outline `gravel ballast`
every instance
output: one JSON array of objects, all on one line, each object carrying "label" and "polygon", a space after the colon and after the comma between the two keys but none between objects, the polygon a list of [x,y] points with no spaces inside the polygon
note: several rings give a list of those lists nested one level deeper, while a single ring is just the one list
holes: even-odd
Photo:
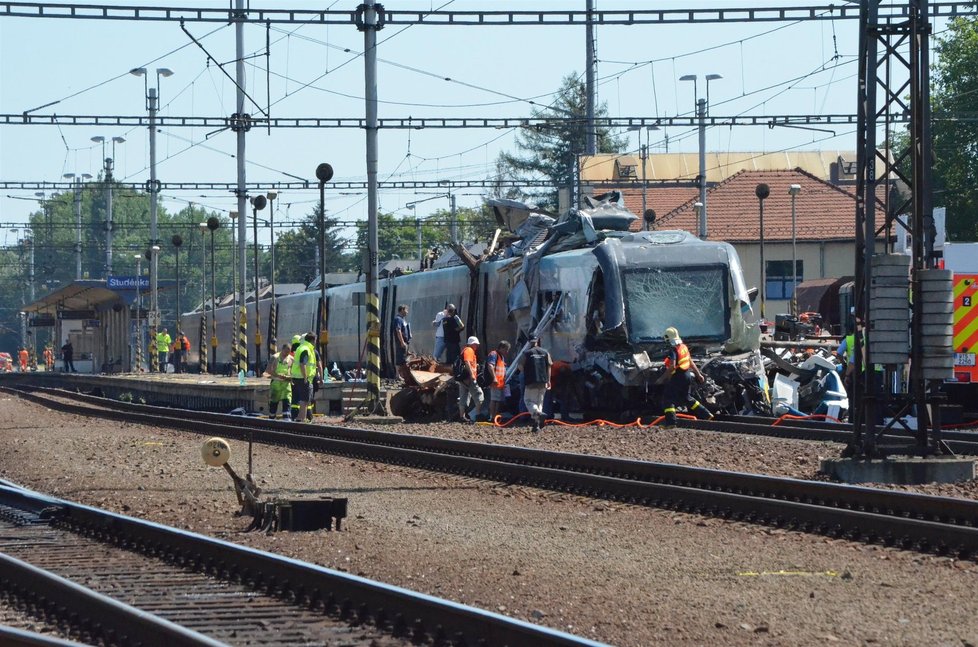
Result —
[{"label": "gravel ballast", "polygon": [[[235,498],[224,470],[205,467],[199,457],[203,436],[62,414],[6,396],[0,402],[0,476],[53,495],[204,533],[531,621],[617,645],[684,644],[828,644],[953,645],[978,644],[978,565],[961,561],[756,526],[348,459],[256,445],[255,476],[270,497],[348,496],[350,513],[342,532],[286,533],[242,533],[249,520],[234,516]],[[428,434],[793,476],[814,476],[819,456],[837,455],[837,445],[678,431],[642,431],[601,428],[549,428],[536,437],[523,428],[501,430],[488,427],[434,424],[381,427],[388,431]],[[246,444],[232,441],[234,467],[242,474],[246,468]]]}]

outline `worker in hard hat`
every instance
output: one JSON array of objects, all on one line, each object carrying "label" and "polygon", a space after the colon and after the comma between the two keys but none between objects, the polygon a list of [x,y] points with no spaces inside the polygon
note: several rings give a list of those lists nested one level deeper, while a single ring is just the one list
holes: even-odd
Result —
[{"label": "worker in hard hat", "polygon": [[705,383],[705,378],[693,360],[687,347],[680,338],[678,330],[674,327],[668,327],[664,333],[664,339],[670,346],[668,355],[665,359],[665,370],[656,382],[657,385],[665,385],[662,398],[665,419],[662,428],[674,428],[676,424],[676,405],[686,405],[689,411],[698,418],[712,419],[713,415],[697,400],[689,394],[691,379],[695,379],[700,383]]}]

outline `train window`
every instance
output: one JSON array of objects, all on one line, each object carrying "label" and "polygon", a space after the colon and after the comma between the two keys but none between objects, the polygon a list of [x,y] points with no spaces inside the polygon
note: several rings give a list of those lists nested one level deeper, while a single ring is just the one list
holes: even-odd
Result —
[{"label": "train window", "polygon": [[650,342],[661,341],[664,330],[671,326],[677,327],[685,340],[724,342],[730,336],[728,294],[726,269],[722,266],[702,266],[671,269],[655,268],[638,268],[625,271],[622,276],[629,338],[632,342]]},{"label": "train window", "polygon": [[558,332],[565,332],[575,329],[577,324],[573,315],[574,310],[572,294],[559,291],[542,291],[538,293],[537,308],[537,322],[541,319],[551,304],[563,295],[559,308],[556,313],[553,322],[553,329]]}]

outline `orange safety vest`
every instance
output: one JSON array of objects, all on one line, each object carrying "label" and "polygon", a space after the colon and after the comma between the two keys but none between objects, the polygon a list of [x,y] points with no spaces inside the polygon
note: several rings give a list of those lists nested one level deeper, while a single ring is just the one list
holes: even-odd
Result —
[{"label": "orange safety vest", "polygon": [[[677,369],[685,371],[690,369],[691,365],[690,353],[687,347],[683,342],[674,347],[677,355]],[[671,365],[671,358],[667,357],[664,364],[668,367]]]},{"label": "orange safety vest", "polygon": [[494,368],[494,382],[493,386],[497,389],[505,389],[505,384],[506,364],[502,355],[498,351],[494,351],[496,355],[496,362]]},{"label": "orange safety vest", "polygon": [[23,350],[19,351],[19,360],[22,365],[26,365],[28,361],[28,357],[29,357],[28,353],[26,350]]}]

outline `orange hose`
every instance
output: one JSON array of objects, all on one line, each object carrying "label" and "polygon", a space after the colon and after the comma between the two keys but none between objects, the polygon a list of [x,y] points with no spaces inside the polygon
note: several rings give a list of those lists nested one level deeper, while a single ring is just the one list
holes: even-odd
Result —
[{"label": "orange hose", "polygon": [[829,420],[841,424],[840,420],[834,417],[823,414],[804,415],[800,416],[789,414],[785,414],[776,419],[772,424],[772,426],[778,426],[782,420],[788,419],[791,420],[801,420],[816,419]]}]

